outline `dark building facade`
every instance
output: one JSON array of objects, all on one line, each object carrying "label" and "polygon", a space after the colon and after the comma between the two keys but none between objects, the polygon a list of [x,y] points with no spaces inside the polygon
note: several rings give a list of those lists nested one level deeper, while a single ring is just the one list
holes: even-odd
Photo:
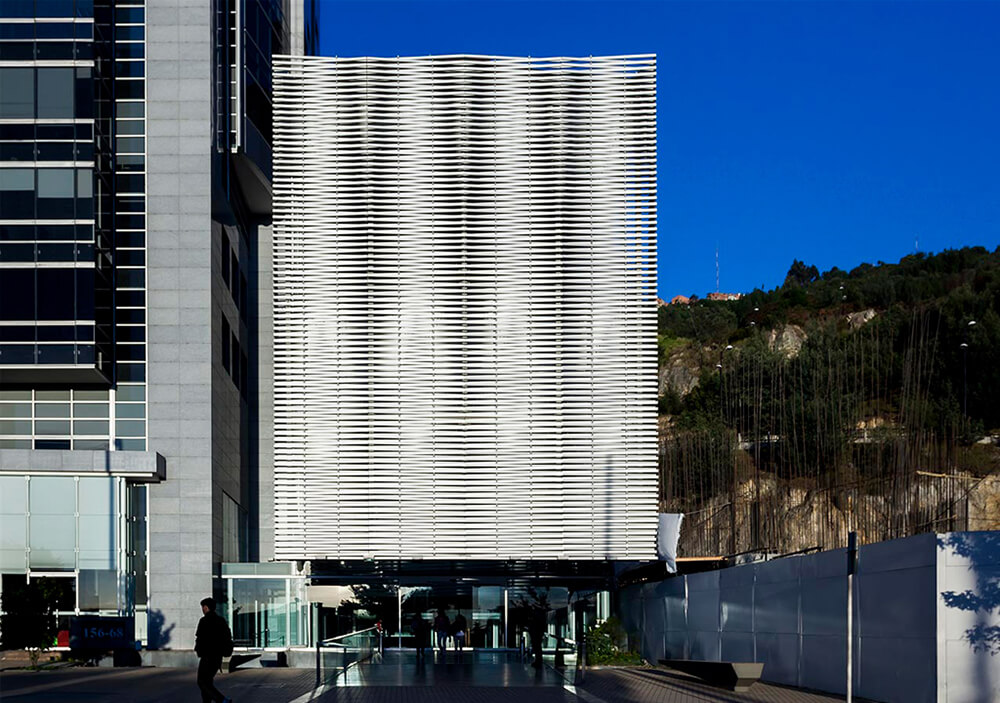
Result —
[{"label": "dark building facade", "polygon": [[137,635],[152,647],[191,648],[202,596],[222,590],[220,562],[258,559],[261,489],[257,423],[259,384],[258,260],[269,256],[271,149],[271,55],[314,48],[318,29],[315,5],[301,0],[164,0],[153,3],[89,0],[1,0],[0,5],[0,516],[0,589],[34,578],[59,579],[66,592],[61,613],[136,613]]}]

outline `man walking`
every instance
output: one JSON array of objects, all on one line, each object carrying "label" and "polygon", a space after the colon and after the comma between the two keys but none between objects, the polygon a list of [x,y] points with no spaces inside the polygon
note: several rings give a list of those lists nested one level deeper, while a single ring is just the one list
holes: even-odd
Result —
[{"label": "man walking", "polygon": [[447,641],[449,635],[451,624],[449,619],[443,609],[439,609],[436,617],[434,621],[434,629],[437,635],[437,644],[441,654],[445,654]]},{"label": "man walking", "polygon": [[418,664],[424,660],[427,643],[428,625],[420,612],[414,614],[411,624],[411,631],[414,637],[417,659]]},{"label": "man walking", "polygon": [[202,703],[231,703],[231,699],[224,696],[214,685],[214,677],[221,667],[223,657],[232,655],[233,643],[230,628],[224,619],[215,612],[216,604],[212,597],[201,600],[203,616],[199,622],[196,632],[195,652],[200,659],[198,671],[197,682],[202,694]]},{"label": "man walking", "polygon": [[461,653],[465,645],[468,627],[466,618],[462,614],[460,610],[454,619],[452,626],[455,649]]}]

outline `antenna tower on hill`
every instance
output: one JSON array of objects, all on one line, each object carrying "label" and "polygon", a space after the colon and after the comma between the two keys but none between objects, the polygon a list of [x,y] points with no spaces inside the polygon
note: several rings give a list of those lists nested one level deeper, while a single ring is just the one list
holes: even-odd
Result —
[{"label": "antenna tower on hill", "polygon": [[716,288],[715,292],[718,293],[720,292],[720,277],[719,254],[719,248],[717,244],[715,255],[716,281]]}]

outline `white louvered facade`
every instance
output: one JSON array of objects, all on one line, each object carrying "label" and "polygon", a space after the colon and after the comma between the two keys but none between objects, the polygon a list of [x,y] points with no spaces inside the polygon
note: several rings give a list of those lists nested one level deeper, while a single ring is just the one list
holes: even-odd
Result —
[{"label": "white louvered facade", "polygon": [[560,58],[443,56],[411,58],[276,57],[274,63],[274,304],[275,557],[279,559],[654,559],[657,518],[657,448],[655,56]]}]

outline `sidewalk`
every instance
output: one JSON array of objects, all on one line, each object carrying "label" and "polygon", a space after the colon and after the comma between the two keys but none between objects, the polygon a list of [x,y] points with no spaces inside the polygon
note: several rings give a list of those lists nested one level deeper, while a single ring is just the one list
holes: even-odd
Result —
[{"label": "sidewalk", "polygon": [[[660,669],[598,669],[587,671],[582,689],[585,703],[695,703],[705,701],[728,703],[831,703],[845,698],[825,694],[815,693],[757,682],[748,692],[734,693],[710,686],[693,677],[677,672]],[[598,699],[586,701],[588,695]]]},{"label": "sidewalk", "polygon": [[[324,687],[315,688],[315,671],[283,668],[250,669],[217,676],[217,687],[238,703],[474,703],[699,703],[709,701],[728,703],[827,703],[842,699],[757,683],[749,692],[737,694],[714,688],[684,675],[656,669],[589,669],[583,686],[568,686],[549,668],[539,672],[495,656],[466,657],[460,662],[450,657],[418,667],[404,656],[390,657],[386,663],[368,663],[351,670],[346,678],[328,679]],[[113,700],[117,703],[162,703],[198,699],[194,669],[141,668],[133,669],[75,669],[42,672],[0,671],[0,696],[4,701],[42,703],[73,701]]]}]

